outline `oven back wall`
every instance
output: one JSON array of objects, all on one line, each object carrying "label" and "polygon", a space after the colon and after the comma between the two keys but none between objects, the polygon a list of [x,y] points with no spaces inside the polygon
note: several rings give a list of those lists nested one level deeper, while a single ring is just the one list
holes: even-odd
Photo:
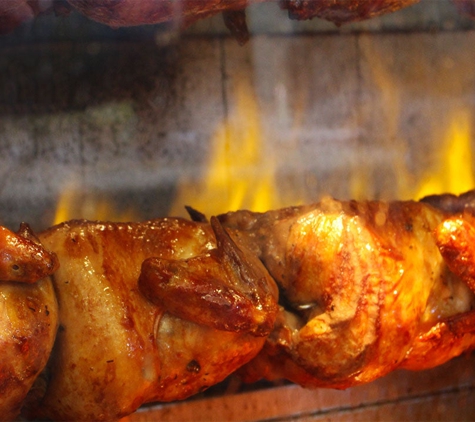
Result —
[{"label": "oven back wall", "polygon": [[475,92],[475,31],[448,31],[432,33],[256,35],[243,47],[227,37],[179,37],[163,48],[150,41],[40,43],[3,47],[0,62],[0,222],[15,229],[22,220],[40,230],[61,218],[144,219],[172,214],[185,215],[183,205],[190,205],[209,215],[238,208],[267,209],[317,200],[326,193],[339,198],[407,199],[444,191],[460,192],[473,187],[472,133]]}]

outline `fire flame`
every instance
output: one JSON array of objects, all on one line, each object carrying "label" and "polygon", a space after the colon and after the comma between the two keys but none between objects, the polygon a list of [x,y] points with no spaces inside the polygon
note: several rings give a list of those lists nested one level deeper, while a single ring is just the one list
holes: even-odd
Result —
[{"label": "fire flame", "polygon": [[234,110],[216,131],[211,143],[211,153],[202,178],[198,180],[191,180],[184,178],[180,179],[178,191],[171,210],[172,215],[182,215],[183,205],[187,204],[208,216],[244,208],[254,211],[265,211],[278,206],[278,197],[275,186],[275,171],[272,151],[266,151],[260,123],[260,113],[258,104],[252,89],[246,81],[241,80],[237,84],[234,97],[236,105]]},{"label": "fire flame", "polygon": [[[445,122],[438,122],[438,131],[444,135],[439,139],[433,139],[441,145],[430,149],[430,164],[419,175],[409,168],[406,159],[413,147],[400,130],[398,118],[404,110],[400,89],[394,81],[395,75],[389,63],[379,59],[379,52],[368,38],[361,36],[360,49],[370,63],[367,73],[376,87],[373,101],[376,115],[362,110],[359,126],[372,128],[370,119],[376,117],[382,124],[378,128],[383,134],[376,147],[384,151],[385,162],[374,168],[375,159],[363,149],[367,147],[374,148],[375,144],[361,145],[363,151],[355,155],[355,161],[351,168],[351,177],[340,182],[347,183],[350,196],[355,199],[370,199],[375,197],[375,181],[378,171],[387,171],[391,176],[381,190],[388,186],[394,199],[419,199],[423,196],[448,192],[458,194],[475,188],[472,146],[471,110],[467,108],[454,108],[447,117],[446,130],[440,128]],[[169,211],[170,215],[185,216],[184,205],[189,205],[208,216],[240,209],[262,212],[289,204],[290,200],[278,189],[277,170],[277,159],[272,146],[266,143],[261,122],[262,111],[259,106],[250,76],[233,76],[234,89],[230,91],[229,112],[216,129],[210,141],[210,153],[201,176],[185,174],[177,183],[177,192]],[[59,199],[54,224],[73,218],[117,221],[134,220],[141,214],[132,208],[123,210],[115,206],[108,196],[88,192],[73,183],[65,186]],[[307,102],[306,98],[301,101],[301,106],[291,109],[294,114],[290,120],[296,130],[288,132],[298,134],[304,118]],[[295,186],[292,201],[294,205],[309,200],[301,186]],[[316,196],[310,200],[319,200]]]},{"label": "fire flame", "polygon": [[468,110],[458,110],[453,112],[445,138],[445,144],[441,147],[439,158],[433,167],[431,167],[423,177],[415,197],[420,198],[428,195],[446,193],[460,194],[474,188],[475,184],[473,164],[473,158],[471,140],[472,133],[471,126],[471,117]]},{"label": "fire flame", "polygon": [[[262,212],[282,206],[276,187],[275,161],[271,151],[266,153],[259,117],[259,108],[254,93],[247,84],[241,84],[236,91],[236,109],[217,130],[212,140],[212,146],[208,164],[204,176],[198,180],[182,179],[179,183],[178,193],[170,211],[170,215],[184,215],[184,205],[188,204],[208,216],[239,209],[248,209]],[[398,184],[397,190],[399,199],[411,198],[418,199],[428,195],[446,193],[460,194],[474,188],[475,184],[471,139],[472,135],[471,116],[469,110],[454,110],[451,114],[439,153],[419,180],[409,190],[407,180],[410,172],[400,159],[394,161],[395,169],[404,180]],[[58,200],[53,225],[75,218],[109,221],[132,221],[137,219],[139,213],[131,207],[124,209],[115,206],[109,197],[96,193],[87,191],[74,183],[66,183]],[[363,170],[349,181],[353,197],[357,199],[368,198],[368,193],[371,189],[371,178]]]},{"label": "fire flame", "polygon": [[68,183],[63,188],[59,197],[53,222],[53,224],[58,224],[65,221],[76,218],[81,219],[108,221],[134,221],[137,217],[136,213],[133,208],[121,209],[113,205],[113,201],[109,198],[96,192],[87,192],[83,189],[79,188],[76,183]]},{"label": "fire flame", "polygon": [[[399,68],[394,66],[393,60],[383,60],[384,56],[381,52],[381,46],[375,44],[371,37],[361,36],[359,43],[361,54],[367,58],[363,61],[371,64],[365,69],[376,89],[374,103],[378,104],[376,117],[384,129],[384,136],[380,141],[380,146],[392,152],[385,171],[394,173],[395,188],[394,193],[398,199],[419,199],[427,195],[447,193],[459,194],[475,188],[472,147],[471,109],[464,107],[455,107],[450,111],[446,121],[436,122],[439,131],[445,132],[441,138],[432,140],[442,144],[428,151],[429,164],[424,166],[423,174],[417,174],[408,167],[405,157],[417,146],[410,145],[400,132],[399,117],[403,113],[404,104],[400,87],[398,85],[396,72]],[[374,184],[368,171],[364,166],[354,165],[355,170],[349,185],[353,199],[369,199]],[[417,60],[411,63],[411,70],[424,74],[426,62]],[[367,122],[363,122],[361,126],[366,127]]]},{"label": "fire flame", "polygon": [[[177,193],[168,214],[175,216],[185,216],[184,205],[189,205],[208,216],[244,208],[256,211],[266,211],[280,206],[275,181],[275,160],[271,149],[267,152],[260,122],[261,115],[256,97],[249,80],[244,79],[237,82],[233,98],[235,106],[224,121],[216,130],[211,142],[211,152],[202,177],[191,176],[183,177],[178,181]],[[140,215],[132,208],[124,210],[116,208],[108,196],[89,192],[74,183],[68,183],[63,189],[58,201],[54,222],[55,224],[75,218],[83,218],[91,220],[126,221],[134,220]]]}]

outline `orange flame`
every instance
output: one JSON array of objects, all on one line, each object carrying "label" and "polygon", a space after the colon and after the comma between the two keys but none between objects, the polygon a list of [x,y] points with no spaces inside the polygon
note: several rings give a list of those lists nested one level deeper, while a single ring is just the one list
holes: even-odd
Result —
[{"label": "orange flame", "polygon": [[[381,45],[376,45],[372,39],[363,35],[360,39],[361,53],[371,65],[364,69],[371,73],[371,81],[377,89],[374,102],[377,110],[377,118],[384,133],[379,146],[384,147],[386,152],[391,151],[390,160],[386,161],[387,166],[381,171],[394,174],[394,191],[390,193],[391,197],[395,196],[399,199],[416,199],[433,194],[450,193],[459,194],[475,188],[472,145],[471,109],[458,107],[450,111],[447,128],[443,136],[440,148],[434,148],[429,151],[431,163],[424,171],[422,175],[417,175],[408,168],[405,158],[414,146],[401,136],[399,121],[404,106],[399,85],[394,81],[399,77],[395,73],[399,67],[394,67],[392,60],[385,60],[381,50]],[[372,163],[367,167],[356,164],[349,185],[351,196],[356,199],[373,197]],[[425,62],[416,60],[411,63],[411,69],[423,73]],[[362,122],[363,128],[367,123]],[[441,123],[437,122],[440,128]]]},{"label": "orange flame", "polygon": [[259,107],[254,94],[249,84],[243,81],[238,81],[235,93],[236,106],[234,111],[229,117],[216,131],[211,143],[212,147],[211,152],[204,176],[198,180],[191,180],[184,178],[180,179],[178,191],[171,210],[172,215],[182,215],[183,204],[188,204],[208,216],[244,208],[256,211],[264,211],[274,208],[278,205],[278,198],[275,187],[274,162],[271,151],[266,151],[261,128]]},{"label": "orange flame", "polygon": [[447,192],[458,194],[465,192],[475,187],[471,138],[472,133],[470,112],[467,110],[454,110],[452,114],[445,138],[445,143],[441,149],[439,158],[433,167],[429,169],[423,177],[415,196],[417,199],[432,194],[439,194]]},{"label": "orange flame", "polygon": [[109,221],[134,221],[137,217],[136,213],[132,208],[122,209],[115,207],[112,200],[100,194],[91,192],[86,192],[78,187],[75,183],[70,183],[64,187],[59,198],[55,214],[53,224],[58,224],[65,221],[77,218],[92,220]]}]

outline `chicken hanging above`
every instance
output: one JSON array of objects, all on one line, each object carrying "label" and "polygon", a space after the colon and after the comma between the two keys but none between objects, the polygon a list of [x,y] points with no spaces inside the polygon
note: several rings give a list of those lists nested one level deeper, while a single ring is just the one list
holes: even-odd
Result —
[{"label": "chicken hanging above", "polygon": [[459,12],[463,15],[465,15],[471,18],[475,18],[475,0],[452,0],[453,3]]},{"label": "chicken hanging above", "polygon": [[[273,0],[141,0],[55,0],[51,1],[31,0],[10,0],[6,2],[0,2],[0,33],[7,33],[24,22],[31,20],[41,14],[53,12],[63,16],[68,13],[70,9],[76,10],[91,19],[115,28],[119,27],[166,23],[173,23],[178,28],[185,28],[199,20],[218,14],[223,13],[225,24],[238,39],[244,42],[247,38],[247,28],[245,18],[245,10],[249,5],[266,2],[277,3]],[[329,0],[282,0],[277,2],[283,10],[287,10],[290,18],[300,20],[310,19],[316,17],[328,20],[338,25],[373,18],[380,15],[393,12],[416,3],[421,0],[345,0],[341,1]]]},{"label": "chicken hanging above", "polygon": [[330,21],[337,25],[341,25],[347,23],[360,21],[376,17],[385,14],[394,12],[417,3],[421,0],[345,0],[341,1],[329,0],[306,1],[298,0],[281,0],[282,8],[288,10],[290,19],[304,20],[311,19],[316,17]]},{"label": "chicken hanging above", "polygon": [[[253,4],[270,2],[279,4],[281,9],[288,11],[290,19],[303,20],[318,18],[332,22],[338,26],[345,24],[366,20],[397,11],[420,2],[420,0],[282,0],[277,2],[272,0],[131,0],[9,0],[0,2],[0,35],[12,32],[15,28],[44,14],[54,14],[64,17],[74,10],[93,20],[115,28],[122,27],[166,23],[171,23],[179,29],[183,29],[200,20],[222,13],[225,25],[241,44],[246,42],[249,37],[245,16],[246,8]],[[475,0],[451,0],[462,15],[475,18]]]}]

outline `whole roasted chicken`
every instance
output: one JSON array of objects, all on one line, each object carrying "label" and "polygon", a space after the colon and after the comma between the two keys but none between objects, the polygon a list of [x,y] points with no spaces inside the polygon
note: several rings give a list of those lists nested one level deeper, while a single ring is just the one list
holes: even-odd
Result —
[{"label": "whole roasted chicken", "polygon": [[[374,380],[397,368],[422,369],[433,367],[475,347],[475,235],[474,218],[469,210],[448,218],[449,212],[421,202],[344,202],[327,199],[316,205],[291,208],[261,214],[242,211],[221,216],[219,220],[262,260],[281,290],[281,307],[274,329],[260,354],[240,372],[246,380],[285,378],[307,387],[345,388]],[[474,194],[461,198],[471,205]],[[433,205],[441,205],[437,198],[431,198]],[[451,203],[461,208],[462,199]]]},{"label": "whole roasted chicken", "polygon": [[[183,399],[217,383],[255,356],[262,347],[266,337],[272,329],[277,309],[277,289],[259,259],[238,248],[216,219],[209,224],[167,218],[143,223],[120,224],[80,221],[72,221],[53,227],[39,235],[43,245],[56,253],[61,264],[53,279],[59,305],[59,329],[45,378],[44,391],[36,391],[37,401],[30,403],[24,413],[29,417],[57,420],[114,420],[133,412],[144,402]],[[146,295],[139,292],[139,276]]]},{"label": "whole roasted chicken", "polygon": [[[245,16],[245,9],[252,4],[268,2],[277,2],[283,10],[287,10],[290,19],[303,20],[317,18],[324,19],[339,25],[366,20],[397,11],[415,4],[421,0],[256,0],[97,0],[8,0],[0,2],[0,35],[11,32],[19,26],[34,19],[40,15],[54,13],[60,16],[67,16],[71,10],[76,10],[91,19],[115,28],[120,27],[164,23],[172,23],[179,28],[184,28],[202,19],[222,13],[226,25],[239,41],[245,41],[249,37]],[[475,18],[475,0],[451,0],[461,14]]]}]

